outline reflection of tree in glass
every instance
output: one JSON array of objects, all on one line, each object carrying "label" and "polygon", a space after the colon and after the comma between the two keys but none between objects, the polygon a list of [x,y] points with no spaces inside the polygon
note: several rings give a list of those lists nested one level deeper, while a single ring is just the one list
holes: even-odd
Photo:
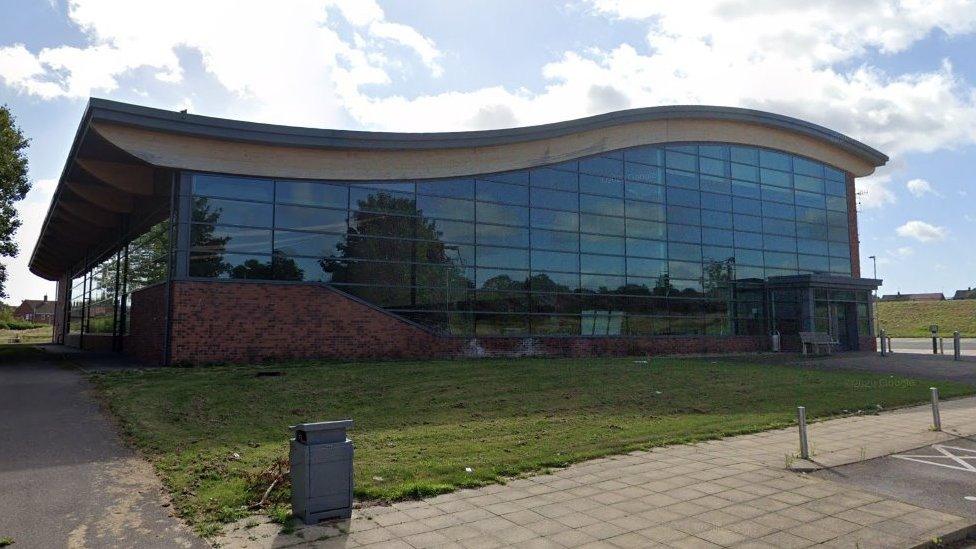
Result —
[{"label": "reflection of tree in glass", "polygon": [[655,286],[652,291],[652,294],[656,296],[664,296],[675,293],[676,287],[672,284],[670,274],[666,273],[662,273],[657,278]]},{"label": "reflection of tree in glass", "polygon": [[230,268],[230,277],[236,279],[257,279],[302,280],[304,273],[294,260],[279,251],[274,251],[270,262],[257,259],[250,259],[241,264]]},{"label": "reflection of tree in glass", "polygon": [[[388,286],[419,286],[467,289],[472,287],[471,281],[465,277],[460,257],[453,260],[441,238],[442,234],[436,226],[436,221],[423,217],[414,200],[377,192],[358,202],[358,210],[352,214],[345,242],[337,244],[337,253],[320,261],[323,271],[332,274],[332,282],[340,284],[364,284]],[[374,295],[365,289],[356,293],[369,301],[378,302],[388,290],[376,289]],[[412,291],[407,305],[415,305],[417,301],[416,291]],[[359,260],[389,262],[380,264],[364,262]]]},{"label": "reflection of tree in glass", "polygon": [[128,286],[130,290],[166,279],[167,275],[168,263],[167,259],[170,248],[170,225],[168,219],[151,227],[147,232],[132,240],[129,246],[129,265]]},{"label": "reflection of tree in glass", "polygon": [[230,240],[230,236],[218,237],[214,236],[215,224],[219,221],[222,209],[218,207],[212,207],[207,198],[197,197],[194,201],[192,216],[194,222],[191,245],[194,249],[207,252],[206,255],[195,256],[193,260],[193,272],[194,276],[215,277],[230,270],[230,265],[223,260],[223,253],[227,244]]},{"label": "reflection of tree in glass", "polygon": [[703,270],[703,288],[705,293],[711,295],[719,295],[722,290],[728,289],[733,278],[734,258],[729,258],[723,261],[711,260],[706,261]]}]

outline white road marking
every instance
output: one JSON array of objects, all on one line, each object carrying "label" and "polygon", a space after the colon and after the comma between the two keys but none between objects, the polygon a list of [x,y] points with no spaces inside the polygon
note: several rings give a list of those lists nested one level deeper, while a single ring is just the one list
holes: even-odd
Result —
[{"label": "white road marking", "polygon": [[965,496],[964,499],[970,501],[976,501],[976,496]]},{"label": "white road marking", "polygon": [[[931,448],[943,455],[897,455],[891,456],[894,458],[926,464],[969,472],[976,473],[976,450],[944,445],[933,445]],[[933,460],[946,460],[944,461],[931,461]],[[957,455],[962,452],[965,455]],[[967,500],[971,497],[967,495]]]}]

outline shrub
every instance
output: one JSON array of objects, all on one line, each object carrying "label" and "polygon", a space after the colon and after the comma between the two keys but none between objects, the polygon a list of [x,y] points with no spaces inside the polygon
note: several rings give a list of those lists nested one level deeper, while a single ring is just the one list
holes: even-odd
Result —
[{"label": "shrub", "polygon": [[27,321],[15,319],[4,321],[0,321],[0,329],[17,330],[26,330],[46,326],[43,324],[37,324]]}]

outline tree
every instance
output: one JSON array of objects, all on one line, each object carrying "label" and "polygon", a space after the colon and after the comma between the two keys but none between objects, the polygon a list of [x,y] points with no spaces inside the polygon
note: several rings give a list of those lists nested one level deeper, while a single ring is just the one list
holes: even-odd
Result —
[{"label": "tree", "polygon": [[[15,124],[15,120],[6,105],[0,107],[0,257],[15,257],[19,249],[13,238],[14,234],[21,224],[14,206],[15,202],[24,199],[31,186],[27,176],[28,164],[26,153],[29,141]],[[0,264],[0,298],[7,297],[4,288],[7,276],[5,265]]]}]

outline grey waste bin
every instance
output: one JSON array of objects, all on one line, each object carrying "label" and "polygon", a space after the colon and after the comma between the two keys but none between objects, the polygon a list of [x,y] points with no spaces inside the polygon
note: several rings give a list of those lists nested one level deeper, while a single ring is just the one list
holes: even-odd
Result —
[{"label": "grey waste bin", "polygon": [[293,514],[308,524],[313,524],[325,519],[350,518],[353,500],[353,445],[346,435],[346,430],[352,426],[353,420],[337,421],[301,424],[293,426],[294,436],[291,440],[290,454]]}]

